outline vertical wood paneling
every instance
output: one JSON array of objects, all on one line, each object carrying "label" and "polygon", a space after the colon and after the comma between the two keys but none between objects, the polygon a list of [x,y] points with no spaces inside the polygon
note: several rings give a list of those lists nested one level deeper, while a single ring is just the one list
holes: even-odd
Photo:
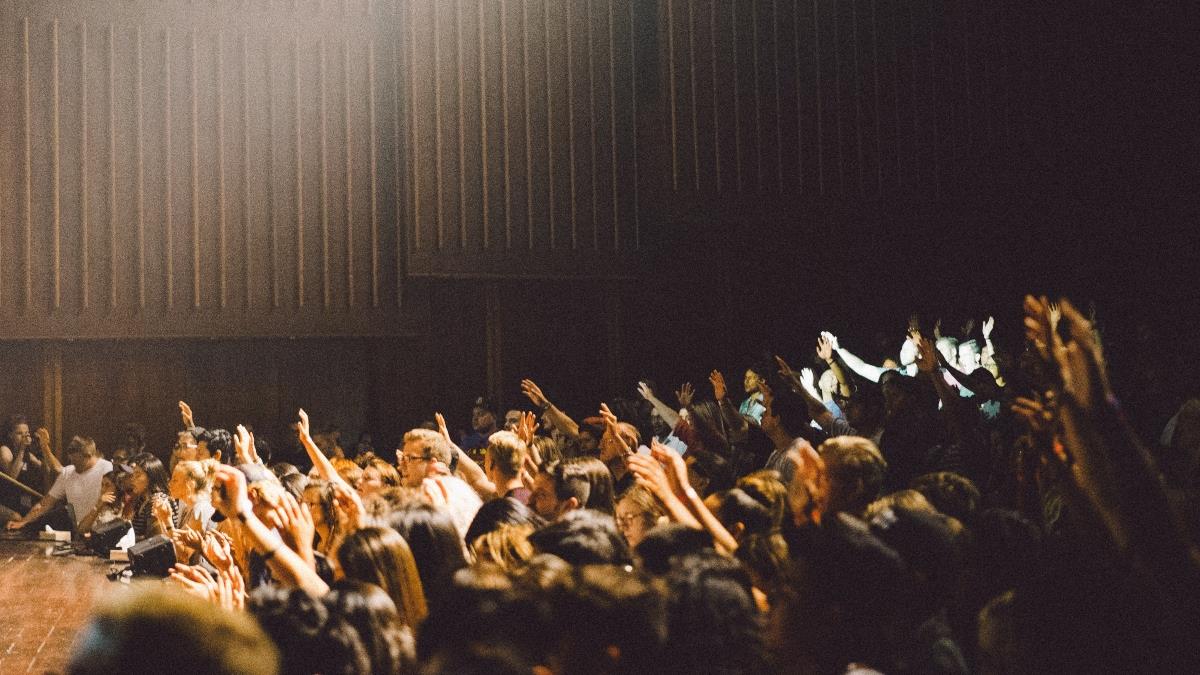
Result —
[{"label": "vertical wood paneling", "polygon": [[[35,337],[85,335],[135,336],[322,333],[397,332],[407,234],[392,229],[409,220],[409,210],[390,195],[391,186],[408,189],[404,138],[409,126],[400,116],[411,97],[395,89],[403,79],[404,22],[378,25],[363,3],[296,4],[133,0],[120,5],[68,0],[58,3],[8,3],[0,13],[0,36],[9,46],[0,67],[9,96],[2,106],[14,123],[1,140],[12,161],[0,168],[0,217],[13,264],[4,266],[0,325],[10,325],[4,335]],[[326,50],[323,85],[319,87],[318,45]],[[383,13],[406,12],[408,0],[397,0]],[[400,49],[375,49],[393,38]]]}]

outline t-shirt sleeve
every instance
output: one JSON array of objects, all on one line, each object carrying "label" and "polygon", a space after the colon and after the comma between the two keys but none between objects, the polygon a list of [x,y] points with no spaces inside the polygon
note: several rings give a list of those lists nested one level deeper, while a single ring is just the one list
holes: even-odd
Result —
[{"label": "t-shirt sleeve", "polygon": [[48,493],[50,497],[61,500],[66,497],[65,478],[68,469],[64,468],[62,472],[59,473]]}]

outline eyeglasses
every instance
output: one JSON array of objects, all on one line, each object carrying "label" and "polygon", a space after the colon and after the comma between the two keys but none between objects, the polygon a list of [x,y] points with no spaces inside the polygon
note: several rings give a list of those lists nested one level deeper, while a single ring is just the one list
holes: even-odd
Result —
[{"label": "eyeglasses", "polygon": [[429,461],[432,457],[420,456],[410,456],[398,453],[397,457],[399,462],[407,462],[412,463]]},{"label": "eyeglasses", "polygon": [[625,515],[619,515],[615,516],[615,520],[618,525],[622,527],[626,527],[632,524],[637,520],[642,517],[641,514],[627,514]]}]

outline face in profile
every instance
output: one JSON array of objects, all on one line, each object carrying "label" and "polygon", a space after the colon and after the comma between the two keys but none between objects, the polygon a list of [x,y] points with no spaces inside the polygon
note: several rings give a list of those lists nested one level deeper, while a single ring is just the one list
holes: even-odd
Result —
[{"label": "face in profile", "polygon": [[538,515],[547,520],[555,520],[559,514],[560,505],[554,490],[553,482],[549,476],[539,473],[535,478],[529,504]]},{"label": "face in profile", "polygon": [[364,498],[376,495],[383,490],[384,484],[379,470],[373,466],[367,466],[363,471],[356,484],[356,487],[360,495]]},{"label": "face in profile", "polygon": [[635,547],[644,539],[648,529],[643,512],[630,499],[622,499],[616,506],[615,515],[616,525],[626,539],[631,548]]},{"label": "face in profile", "polygon": [[759,391],[762,380],[758,374],[752,370],[747,369],[745,373],[743,383],[744,388],[747,394],[752,394]]}]

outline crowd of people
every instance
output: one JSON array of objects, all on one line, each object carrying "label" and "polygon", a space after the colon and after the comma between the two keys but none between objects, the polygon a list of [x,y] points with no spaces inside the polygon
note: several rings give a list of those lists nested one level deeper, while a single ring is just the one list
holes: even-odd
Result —
[{"label": "crowd of people", "polygon": [[796,368],[781,358],[745,369],[742,398],[713,370],[705,387],[683,383],[672,396],[650,381],[579,416],[563,410],[533,380],[520,383],[528,403],[503,414],[478,400],[470,433],[454,438],[441,415],[407,433],[393,453],[342,448],[332,427],[315,433],[303,409],[294,428],[308,463],[274,462],[249,429],[201,429],[182,402],[183,428],[168,458],[143,451],[136,433],[106,460],[88,437],[73,438],[60,465],[44,431],[35,454],[26,420],[11,418],[0,441],[0,470],[35,482],[40,471],[49,491],[30,513],[10,515],[9,529],[26,527],[68,502],[82,534],[113,520],[128,519],[138,539],[165,536],[177,559],[166,583],[143,583],[97,607],[77,641],[69,672],[284,673],[873,673],[1188,672],[1200,667],[1200,553],[1195,506],[1200,473],[1200,392],[1173,402],[1174,414],[1150,439],[1137,432],[1111,383],[1097,325],[1068,302],[1026,297],[1022,352],[1004,353],[992,341],[992,318],[956,336],[912,322],[887,360],[872,365],[827,331],[816,337],[811,360]]}]

